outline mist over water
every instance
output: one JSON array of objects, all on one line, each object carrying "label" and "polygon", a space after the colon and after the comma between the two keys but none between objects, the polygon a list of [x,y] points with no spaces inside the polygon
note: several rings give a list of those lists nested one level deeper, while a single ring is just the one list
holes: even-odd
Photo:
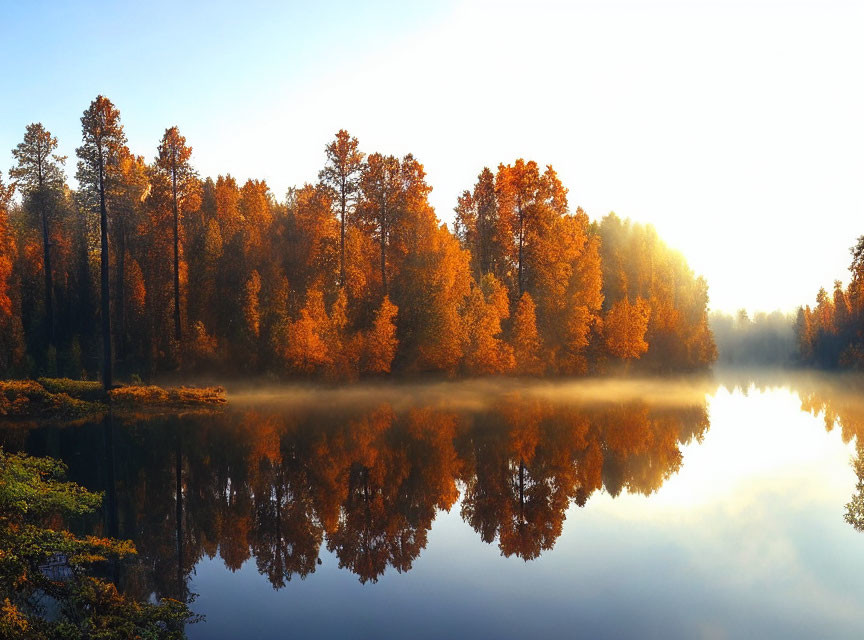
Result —
[{"label": "mist over water", "polygon": [[137,597],[166,596],[189,600],[206,621],[186,629],[191,638],[282,637],[289,630],[300,637],[421,637],[696,637],[856,637],[864,551],[864,536],[843,516],[859,481],[851,464],[864,420],[861,377],[770,371],[721,370],[709,375],[667,378],[562,380],[489,379],[350,386],[229,385],[226,411],[178,415],[116,415],[91,423],[69,425],[1,425],[0,442],[6,448],[59,457],[69,465],[71,479],[106,493],[106,507],[100,515],[69,525],[87,532],[133,539],[139,551],[138,560],[117,566],[120,588]]},{"label": "mist over water", "polygon": [[272,408],[297,406],[340,407],[362,407],[384,402],[399,408],[444,407],[454,410],[478,410],[492,407],[509,398],[544,400],[555,404],[588,406],[608,403],[642,401],[657,405],[678,405],[700,399],[717,388],[717,382],[711,373],[693,376],[626,378],[578,378],[570,380],[515,378],[509,377],[433,382],[362,384],[334,387],[307,385],[278,385],[248,388],[240,384],[236,389],[228,388],[230,401],[234,408],[264,406]]}]

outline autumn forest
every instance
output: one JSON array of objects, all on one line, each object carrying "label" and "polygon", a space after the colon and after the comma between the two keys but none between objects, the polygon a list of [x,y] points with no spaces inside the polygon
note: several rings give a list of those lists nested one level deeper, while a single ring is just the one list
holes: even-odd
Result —
[{"label": "autumn forest", "polygon": [[577,375],[618,370],[692,370],[708,366],[717,356],[707,317],[707,285],[651,228],[609,214],[598,222],[568,201],[568,191],[552,167],[521,159],[479,170],[476,180],[455,203],[453,227],[443,224],[427,200],[431,189],[419,159],[362,151],[358,140],[342,129],[324,147],[318,181],[292,189],[280,200],[261,179],[240,184],[229,174],[203,178],[195,171],[191,145],[174,126],[143,156],[128,148],[118,108],[101,95],[83,113],[81,146],[77,150],[77,190],[67,185],[66,158],[56,156],[58,141],[42,124],[30,124],[13,153],[15,164],[0,184],[0,374],[5,377],[62,376],[103,380],[149,378],[163,372],[267,373],[281,377],[343,381],[394,374],[481,375]]}]

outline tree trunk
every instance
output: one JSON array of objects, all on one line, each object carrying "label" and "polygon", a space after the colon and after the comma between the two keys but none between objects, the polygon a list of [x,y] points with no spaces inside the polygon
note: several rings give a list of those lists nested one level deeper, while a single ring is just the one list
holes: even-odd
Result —
[{"label": "tree trunk", "polygon": [[103,387],[108,391],[113,385],[112,370],[111,325],[110,312],[109,267],[108,222],[105,195],[104,160],[100,146],[99,150],[99,186],[100,208],[101,254],[100,266],[101,284],[101,306],[103,345]]},{"label": "tree trunk", "polygon": [[[118,246],[116,260],[116,280],[115,303],[117,322],[118,345],[117,343],[118,359],[122,364],[127,354],[126,305],[125,282],[125,269],[126,235],[122,222],[115,231],[118,235]],[[121,364],[121,373],[124,368]]]},{"label": "tree trunk", "polygon": [[519,219],[519,234],[518,257],[518,283],[519,295],[521,299],[523,292],[523,249],[524,227],[524,217],[520,206],[518,213]]},{"label": "tree trunk", "polygon": [[386,216],[384,215],[382,209],[381,228],[381,271],[383,295],[388,296],[388,291],[386,271]]},{"label": "tree trunk", "polygon": [[50,247],[50,236],[44,190],[40,184],[39,191],[39,205],[42,224],[43,246],[43,255],[45,298],[48,343],[49,347],[55,345],[54,311],[53,313],[53,277],[51,264]]},{"label": "tree trunk", "polygon": [[485,215],[480,216],[478,207],[477,235],[479,248],[480,268],[480,276],[487,274],[490,271],[489,266],[487,243],[488,239],[487,224],[486,226]]},{"label": "tree trunk", "polygon": [[345,243],[346,213],[346,197],[344,179],[343,181],[341,199],[341,219],[340,252],[340,286],[345,287]]},{"label": "tree trunk", "polygon": [[174,313],[175,337],[179,345],[182,339],[180,304],[179,254],[179,215],[177,194],[176,171],[176,167],[172,161],[172,190],[173,194],[174,238]]}]

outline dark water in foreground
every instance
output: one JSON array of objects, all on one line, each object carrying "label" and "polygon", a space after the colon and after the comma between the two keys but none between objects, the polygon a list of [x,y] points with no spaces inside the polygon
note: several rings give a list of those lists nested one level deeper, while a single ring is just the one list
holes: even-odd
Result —
[{"label": "dark water in foreground", "polygon": [[855,379],[725,374],[712,379],[532,384],[477,382],[339,391],[275,389],[230,395],[231,409],[216,415],[124,416],[78,425],[0,425],[2,446],[64,459],[74,480],[107,494],[104,512],[71,525],[75,528],[134,540],[140,557],[117,572],[121,588],[140,597],[197,595],[191,607],[207,621],[187,628],[190,638],[401,638],[650,637],[667,638],[862,637],[864,536],[844,520],[845,506],[858,489],[850,458],[864,421],[864,385]]}]

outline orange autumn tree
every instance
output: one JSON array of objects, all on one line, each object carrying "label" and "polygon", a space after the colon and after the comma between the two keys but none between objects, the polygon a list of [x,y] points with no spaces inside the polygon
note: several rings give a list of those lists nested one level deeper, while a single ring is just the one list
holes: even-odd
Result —
[{"label": "orange autumn tree", "polygon": [[404,369],[415,371],[440,371],[450,374],[455,373],[463,357],[462,317],[461,313],[469,288],[468,257],[445,227],[436,225],[437,220],[431,217],[414,220],[419,228],[409,236],[416,240],[416,245],[407,249],[406,258],[401,266],[399,278],[394,282],[393,298],[399,309],[398,329],[397,334],[400,345],[399,358]]},{"label": "orange autumn tree", "polygon": [[612,355],[623,360],[637,359],[648,350],[648,344],[645,339],[650,313],[650,308],[647,302],[640,297],[632,304],[627,297],[614,303],[605,316],[603,325],[604,341],[606,347]]},{"label": "orange autumn tree", "polygon": [[798,345],[798,359],[801,364],[830,369],[864,369],[864,235],[850,249],[852,259],[849,269],[852,278],[846,287],[839,281],[835,281],[832,295],[822,287],[816,297],[816,305],[813,309],[808,305],[799,308],[795,325],[796,337]]},{"label": "orange autumn tree", "polygon": [[[130,263],[137,263],[141,271],[146,306],[144,316],[138,316],[130,307],[131,299],[125,290],[122,295],[124,319],[117,323],[128,326],[123,335],[126,367],[134,363],[148,363],[145,371],[177,366],[181,360],[174,324],[174,265],[172,188],[170,180],[152,164],[144,166],[141,157],[129,164],[126,193],[124,197],[123,244],[128,255],[124,260],[124,267],[134,268]],[[189,212],[184,206],[181,222],[179,264],[181,305],[185,307],[185,315],[189,321],[189,296],[185,294],[188,266],[186,218]],[[143,166],[145,180],[143,185],[138,177]],[[200,294],[208,293],[206,286],[201,282]],[[137,283],[131,282],[126,287],[135,287]]]},{"label": "orange autumn tree", "polygon": [[326,339],[326,332],[329,322],[324,303],[323,294],[319,287],[311,287],[307,293],[306,302],[297,319],[289,324],[287,331],[287,345],[284,351],[284,358],[290,368],[297,373],[309,375],[323,372],[325,368],[333,362],[333,354],[329,351]]},{"label": "orange autumn tree", "polygon": [[482,171],[473,190],[464,192],[456,207],[456,229],[463,246],[471,252],[475,280],[489,272],[508,287],[512,304],[517,304],[523,293],[529,293],[535,305],[542,360],[555,372],[573,374],[586,373],[589,367],[588,350],[593,334],[598,327],[603,296],[599,238],[592,228],[583,210],[569,211],[567,192],[551,165],[541,171],[536,162],[517,159],[512,165],[500,164],[495,175],[487,168]]},{"label": "orange autumn tree", "polygon": [[[109,224],[111,231],[109,238],[112,254],[113,275],[111,279],[114,317],[113,330],[118,362],[123,362],[128,358],[133,338],[130,327],[142,328],[138,317],[131,317],[128,284],[135,288],[139,283],[129,282],[128,265],[144,252],[139,234],[151,220],[142,219],[144,210],[142,203],[151,191],[150,175],[143,157],[133,155],[123,148],[117,158],[113,178],[108,187],[107,196],[109,207]],[[153,286],[154,298],[156,290]]]},{"label": "orange autumn tree", "polygon": [[515,372],[524,375],[537,375],[542,373],[545,367],[540,357],[540,342],[536,322],[536,307],[529,293],[524,293],[517,304],[514,314],[510,340],[513,347],[515,362]]},{"label": "orange autumn tree", "polygon": [[6,185],[3,181],[2,173],[0,173],[0,311],[4,318],[11,318],[13,314],[13,306],[11,296],[11,282],[12,268],[15,251],[15,246],[9,225],[8,214],[8,207],[14,192],[14,185]]},{"label": "orange autumn tree", "polygon": [[464,369],[471,374],[499,374],[509,372],[515,365],[513,348],[503,340],[502,322],[509,317],[509,303],[506,290],[493,274],[486,274],[478,284],[472,282],[472,288],[466,306],[464,316],[464,334],[466,341],[465,349]]},{"label": "orange autumn tree", "polygon": [[[608,315],[615,305],[623,300],[633,301],[641,298],[648,304],[649,316],[644,338],[649,346],[639,359],[640,365],[652,369],[694,369],[706,366],[716,360],[716,348],[708,322],[707,311],[708,300],[707,283],[692,272],[681,254],[668,248],[658,236],[654,227],[633,223],[610,213],[599,224],[604,293],[603,312]],[[620,307],[616,314],[622,315],[624,309]]]},{"label": "orange autumn tree", "polygon": [[20,320],[20,312],[17,297],[13,289],[12,272],[16,251],[16,245],[9,226],[8,209],[14,190],[14,186],[4,184],[2,174],[0,172],[0,375],[7,376],[13,374],[20,365],[24,355],[23,333]]},{"label": "orange autumn tree", "polygon": [[454,231],[463,246],[470,248],[472,256],[472,274],[478,279],[485,274],[492,274],[502,282],[507,276],[510,270],[506,254],[508,244],[507,231],[499,219],[499,208],[495,185],[495,174],[486,166],[478,176],[477,181],[472,191],[466,190],[458,199],[455,211]]},{"label": "orange autumn tree", "polygon": [[51,347],[55,345],[54,291],[51,255],[53,222],[56,217],[58,191],[62,192],[62,188],[65,182],[65,174],[63,168],[66,158],[55,153],[59,141],[40,123],[27,125],[23,141],[16,146],[12,153],[16,160],[16,166],[10,170],[10,177],[16,180],[16,185],[26,198],[26,205],[35,210],[41,229],[43,255],[44,297],[47,325],[47,346]]},{"label": "orange autumn tree", "polygon": [[246,323],[246,327],[252,339],[257,339],[260,334],[260,302],[259,298],[261,290],[261,279],[257,270],[253,270],[245,285],[244,298],[244,314]]},{"label": "orange autumn tree", "polygon": [[567,374],[584,374],[589,370],[588,351],[592,337],[599,327],[601,309],[604,298],[602,286],[602,270],[600,254],[600,238],[590,229],[587,215],[580,207],[576,212],[555,217],[551,234],[537,239],[545,258],[537,261],[541,266],[535,284],[538,318],[542,319],[541,327],[550,361],[557,372]]},{"label": "orange autumn tree", "polygon": [[100,212],[100,303],[102,343],[102,381],[105,388],[110,389],[113,384],[113,368],[110,295],[110,257],[107,197],[107,191],[111,185],[122,155],[128,152],[125,135],[118,110],[108,98],[100,95],[93,100],[81,119],[83,138],[82,146],[75,150],[79,158],[77,176],[79,181],[90,195],[90,199]]},{"label": "orange autumn tree", "polygon": [[360,336],[361,346],[361,369],[363,373],[374,375],[389,373],[398,344],[395,321],[398,313],[397,307],[385,296],[379,308],[376,312],[372,327]]},{"label": "orange autumn tree", "polygon": [[289,218],[289,226],[286,236],[288,255],[286,259],[286,270],[292,274],[292,285],[299,292],[303,293],[314,280],[321,280],[325,289],[329,292],[334,291],[338,282],[337,258],[339,233],[338,224],[332,214],[332,193],[321,185],[310,185],[306,184],[295,192]]},{"label": "orange autumn tree", "polygon": [[362,168],[364,155],[358,148],[359,144],[356,138],[351,137],[345,129],[340,129],[331,143],[326,146],[327,163],[319,173],[319,181],[332,191],[334,203],[338,209],[340,230],[339,239],[339,284],[344,287],[346,280],[346,229],[347,219],[356,200],[356,194],[359,187],[358,183]]},{"label": "orange autumn tree", "polygon": [[[177,368],[279,373],[339,380],[386,374],[496,375],[505,373],[575,375],[601,370],[609,359],[637,360],[642,367],[695,368],[713,360],[713,344],[706,320],[707,285],[692,274],[681,256],[665,248],[651,229],[607,219],[593,224],[581,208],[570,208],[568,191],[552,167],[521,159],[479,172],[476,183],[458,199],[452,231],[440,221],[429,201],[431,189],[422,164],[411,155],[368,154],[342,129],[325,149],[317,182],[274,195],[263,180],[252,178],[240,184],[229,174],[198,180],[189,164],[190,150],[176,128],[168,128],[151,163],[127,149],[117,110],[101,97],[87,111],[77,193],[64,185],[56,190],[49,242],[57,348],[45,349],[40,332],[51,323],[45,304],[45,242],[25,203],[11,205],[13,246],[4,247],[6,290],[26,346],[26,374],[85,373],[103,354],[107,379],[115,366],[120,379]],[[839,336],[855,330],[862,299],[854,290],[833,291],[830,325],[813,314],[812,335]],[[106,327],[99,347],[99,295]],[[101,254],[93,251],[105,231]]]},{"label": "orange autumn tree", "polygon": [[159,145],[155,166],[156,170],[170,185],[173,220],[173,292],[174,306],[173,313],[175,336],[176,341],[180,343],[182,339],[180,288],[180,213],[196,206],[197,189],[198,183],[196,174],[190,163],[192,149],[186,145],[186,140],[175,125],[166,130]]},{"label": "orange autumn tree", "polygon": [[380,277],[378,282],[381,297],[388,295],[388,277],[391,273],[393,257],[388,255],[393,238],[394,228],[398,223],[398,217],[402,212],[403,189],[400,160],[393,156],[384,156],[378,152],[369,155],[362,169],[360,180],[361,201],[358,210],[358,223],[362,229],[376,240],[379,250]]},{"label": "orange autumn tree", "polygon": [[374,283],[382,298],[387,295],[398,308],[397,337],[399,345],[396,355],[397,366],[406,370],[456,372],[462,357],[461,310],[469,289],[469,257],[445,226],[440,225],[428,200],[431,188],[426,181],[423,165],[410,155],[400,159],[371,153],[361,178],[361,203],[358,209],[358,223],[361,230],[375,238],[380,250],[380,276],[369,275],[367,282]]}]

